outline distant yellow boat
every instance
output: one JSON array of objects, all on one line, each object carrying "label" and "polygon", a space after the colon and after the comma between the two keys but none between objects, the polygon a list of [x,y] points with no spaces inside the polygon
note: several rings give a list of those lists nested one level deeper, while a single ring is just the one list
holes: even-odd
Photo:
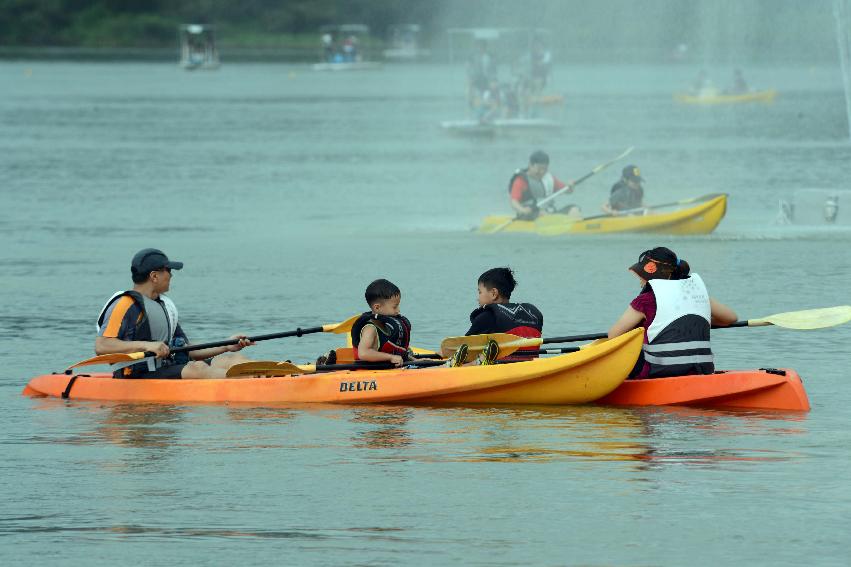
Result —
[{"label": "distant yellow boat", "polygon": [[776,90],[772,90],[756,91],[738,94],[709,93],[705,94],[700,94],[674,93],[674,100],[680,103],[688,104],[709,105],[744,103],[754,102],[767,103],[773,102],[777,94]]},{"label": "distant yellow boat", "polygon": [[[663,234],[686,235],[708,234],[714,231],[726,212],[727,194],[711,194],[673,203],[637,210],[632,214],[602,215],[576,219],[567,215],[555,214],[543,215],[534,221],[514,221],[500,232],[524,232],[552,236],[572,234],[596,234],[630,232],[642,232]],[[487,216],[478,230],[482,233],[489,233],[509,220],[509,216],[495,216]],[[678,207],[675,211],[661,212],[657,209]]]},{"label": "distant yellow boat", "polygon": [[564,95],[560,94],[542,94],[538,95],[533,95],[529,97],[529,101],[531,104],[546,105],[560,105],[565,103]]}]

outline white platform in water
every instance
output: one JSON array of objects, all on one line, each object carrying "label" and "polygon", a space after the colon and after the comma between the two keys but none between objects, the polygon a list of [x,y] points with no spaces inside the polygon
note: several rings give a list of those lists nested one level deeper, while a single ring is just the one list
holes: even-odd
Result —
[{"label": "white platform in water", "polygon": [[809,188],[796,190],[791,199],[781,199],[778,215],[778,223],[812,226],[851,226],[851,190]]},{"label": "white platform in water", "polygon": [[413,47],[403,48],[389,48],[384,50],[383,53],[385,59],[395,61],[416,61],[429,58],[430,56],[430,50]]},{"label": "white platform in water", "polygon": [[501,130],[556,130],[561,128],[561,124],[551,120],[538,118],[513,118],[511,119],[496,119],[491,121],[483,122],[472,120],[463,120],[445,121],[441,122],[441,126],[445,129],[452,131],[463,132],[477,132]]},{"label": "white platform in water", "polygon": [[372,70],[379,69],[383,66],[380,62],[364,61],[360,61],[358,62],[330,62],[313,64],[312,69],[315,71],[349,71]]}]

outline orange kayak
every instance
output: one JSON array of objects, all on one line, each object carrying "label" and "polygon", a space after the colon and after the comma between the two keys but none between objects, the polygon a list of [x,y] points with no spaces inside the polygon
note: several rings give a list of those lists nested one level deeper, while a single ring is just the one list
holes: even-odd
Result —
[{"label": "orange kayak", "polygon": [[725,371],[710,375],[701,375],[665,378],[627,380],[612,393],[598,400],[598,404],[639,406],[652,405],[660,406],[675,405],[687,405],[714,408],[735,408],[795,411],[810,411],[810,404],[800,377],[793,369],[761,369],[757,370]]},{"label": "orange kayak", "polygon": [[483,366],[441,367],[411,369],[339,371],[326,373],[267,378],[239,378],[206,380],[116,379],[107,374],[49,374],[33,378],[23,391],[23,395],[62,397],[87,400],[271,404],[313,402],[340,403],[467,403],[500,404],[578,404],[592,402],[613,391],[625,380],[641,350],[644,331],[637,329],[615,339],[592,345],[578,352],[524,362]]}]

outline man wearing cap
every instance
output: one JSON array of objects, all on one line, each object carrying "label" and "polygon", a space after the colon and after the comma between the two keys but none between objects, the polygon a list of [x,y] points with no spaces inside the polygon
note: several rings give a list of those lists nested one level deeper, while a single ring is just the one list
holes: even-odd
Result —
[{"label": "man wearing cap", "polygon": [[[516,170],[510,180],[508,188],[511,200],[511,206],[517,213],[517,220],[535,220],[541,213],[537,203],[541,200],[566,187],[566,193],[572,193],[574,183],[570,182],[566,184],[548,172],[549,162],[549,156],[539,149],[531,154],[527,168]],[[560,213],[569,214],[578,209],[575,205],[569,205],[559,210]],[[556,212],[554,207],[548,207],[548,212]]]},{"label": "man wearing cap", "polygon": [[184,263],[172,261],[160,250],[149,248],[140,251],[132,258],[131,271],[134,289],[115,293],[102,309],[97,321],[98,334],[95,344],[96,355],[153,351],[157,357],[128,365],[114,365],[114,378],[223,378],[231,365],[248,361],[243,355],[235,354],[224,357],[218,356],[226,352],[235,352],[252,343],[240,334],[231,338],[240,339],[237,344],[182,353],[169,357],[171,348],[188,345],[188,339],[179,325],[177,308],[171,300],[163,294],[169,290],[173,270],[181,270]]},{"label": "man wearing cap", "polygon": [[640,169],[634,165],[629,165],[622,170],[622,177],[617,183],[612,186],[610,194],[609,202],[604,204],[602,208],[606,213],[615,214],[624,211],[642,208],[644,191],[642,185],[643,179],[640,174]]}]

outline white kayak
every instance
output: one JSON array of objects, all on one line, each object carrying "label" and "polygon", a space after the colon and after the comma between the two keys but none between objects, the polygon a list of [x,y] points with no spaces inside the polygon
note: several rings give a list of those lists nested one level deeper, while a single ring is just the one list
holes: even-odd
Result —
[{"label": "white kayak", "polygon": [[507,119],[499,119],[483,122],[475,120],[459,120],[445,121],[441,122],[442,128],[451,132],[464,133],[491,133],[499,131],[552,130],[557,130],[561,128],[561,124],[552,120],[540,118],[511,118]]},{"label": "white kayak", "polygon": [[317,63],[312,65],[312,69],[315,71],[349,71],[370,70],[374,70],[382,68],[382,64],[378,62],[364,61],[360,61],[358,62],[333,62]]}]

